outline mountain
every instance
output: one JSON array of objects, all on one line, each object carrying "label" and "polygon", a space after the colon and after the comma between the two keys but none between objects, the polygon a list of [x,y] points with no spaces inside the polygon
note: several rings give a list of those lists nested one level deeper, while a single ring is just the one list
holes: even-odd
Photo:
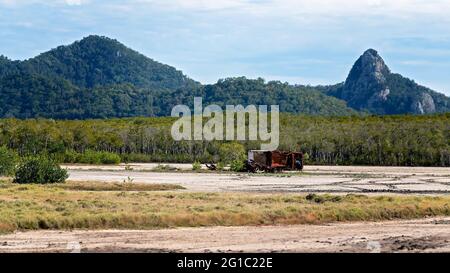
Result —
[{"label": "mountain", "polygon": [[20,63],[19,66],[21,70],[31,74],[41,74],[50,77],[58,77],[66,79],[76,86],[91,88],[97,86],[102,86],[116,84],[131,83],[137,87],[173,89],[198,84],[184,75],[183,73],[170,66],[155,61],[127,47],[115,40],[99,36],[89,36],[68,46],[62,46]]},{"label": "mountain", "polygon": [[450,98],[449,98],[426,87],[417,84],[413,81],[398,74],[392,73],[376,50],[370,48],[357,60],[350,72],[344,84],[328,87],[327,94],[334,96],[347,102],[349,106],[357,110],[377,114],[426,114],[450,111]]},{"label": "mountain", "polygon": [[200,84],[189,78],[179,71],[172,67],[155,61],[137,52],[110,38],[92,35],[67,46],[60,46],[36,57],[23,61],[12,61],[0,55],[0,117],[32,118],[39,117],[65,119],[77,119],[140,116],[154,116],[153,103],[155,97],[162,93],[185,88],[199,88]]},{"label": "mountain", "polygon": [[204,105],[215,104],[222,106],[233,104],[279,105],[282,112],[316,115],[338,116],[358,114],[358,111],[379,114],[424,113],[445,112],[450,110],[450,103],[448,98],[399,75],[392,73],[375,50],[368,50],[356,62],[345,83],[329,86],[321,86],[315,87],[289,84],[276,81],[267,82],[262,79],[248,79],[244,77],[222,79],[215,84],[203,85],[187,77],[180,71],[170,66],[157,62],[127,47],[114,39],[92,35],[66,46],[61,46],[24,61],[13,61],[0,54],[0,117],[76,119],[147,116],[168,116],[175,105],[186,104],[192,107],[194,96],[202,96]]},{"label": "mountain", "polygon": [[356,113],[342,101],[326,95],[312,88],[287,85],[277,82],[266,83],[262,80],[252,80],[241,78],[223,80],[214,85],[202,85],[184,75],[173,67],[159,63],[141,54],[110,38],[98,36],[89,36],[68,46],[61,46],[26,61],[12,61],[3,56],[0,57],[0,117],[32,118],[39,117],[65,119],[76,119],[145,116],[166,116],[171,114],[172,107],[178,104],[192,105],[195,96],[204,96],[204,105],[216,102],[222,105],[233,104],[280,104],[281,110],[287,112],[326,115],[347,115]]}]

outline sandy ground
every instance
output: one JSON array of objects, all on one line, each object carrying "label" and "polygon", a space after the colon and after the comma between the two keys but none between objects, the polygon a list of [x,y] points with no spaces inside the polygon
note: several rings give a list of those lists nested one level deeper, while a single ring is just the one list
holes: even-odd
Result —
[{"label": "sandy ground", "polygon": [[[131,164],[127,166],[133,170],[125,170],[124,164],[117,166],[64,165],[69,171],[69,180],[78,181],[85,181],[122,182],[131,179],[135,182],[148,183],[167,183],[183,185],[188,191],[204,191],[221,192],[225,191],[262,192],[319,192],[342,193],[394,193],[435,194],[450,194],[450,168],[400,167],[372,167],[342,166],[306,166],[303,174],[294,173],[272,174],[239,174],[206,172],[202,173],[184,172],[151,172],[159,164]],[[170,166],[183,170],[193,169],[191,164],[170,164]]]},{"label": "sandy ground", "polygon": [[403,221],[393,221],[373,223],[340,223],[325,225],[270,226],[260,227],[223,227],[201,228],[187,228],[141,231],[133,230],[77,231],[50,231],[20,232],[13,234],[0,236],[0,252],[230,252],[234,253],[239,252],[450,252],[450,217]]}]

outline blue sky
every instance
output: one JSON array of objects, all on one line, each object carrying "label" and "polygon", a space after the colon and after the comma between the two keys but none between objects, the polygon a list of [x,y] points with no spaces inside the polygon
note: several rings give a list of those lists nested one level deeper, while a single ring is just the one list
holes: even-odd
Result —
[{"label": "blue sky", "polygon": [[90,34],[98,34],[117,39],[128,46],[158,61],[172,65],[181,70],[190,77],[203,83],[214,83],[220,78],[235,76],[259,77],[303,84],[329,84],[344,81],[355,60],[368,48],[377,49],[392,70],[450,96],[450,0],[234,0],[112,0],[108,1],[84,0],[0,0],[0,53],[13,59],[26,59],[62,44],[68,44]]}]

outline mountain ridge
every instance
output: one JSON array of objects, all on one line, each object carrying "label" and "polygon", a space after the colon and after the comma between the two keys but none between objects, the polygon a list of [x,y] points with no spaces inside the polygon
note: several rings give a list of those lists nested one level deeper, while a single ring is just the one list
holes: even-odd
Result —
[{"label": "mountain ridge", "polygon": [[[2,55],[0,57],[0,117],[33,118],[37,117],[73,119],[148,116],[165,116],[170,115],[172,107],[178,104],[192,105],[194,96],[203,96],[205,105],[215,103],[223,106],[227,104],[279,104],[281,112],[316,115],[352,115],[362,112],[377,114],[423,113],[446,112],[450,110],[450,99],[428,88],[417,85],[413,81],[391,72],[377,51],[371,49],[365,52],[356,62],[344,83],[331,86],[316,86],[292,85],[275,81],[266,82],[262,79],[248,79],[244,77],[228,78],[221,80],[214,84],[203,85],[185,75],[174,67],[155,61],[115,40],[103,36],[91,35],[69,45],[61,46],[24,61],[13,61]],[[392,111],[393,103],[397,104],[398,111]]]}]

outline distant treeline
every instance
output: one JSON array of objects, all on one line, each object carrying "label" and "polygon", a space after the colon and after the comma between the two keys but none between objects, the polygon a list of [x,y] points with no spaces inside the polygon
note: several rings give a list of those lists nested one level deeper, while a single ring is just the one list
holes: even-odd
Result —
[{"label": "distant treeline", "polygon": [[[300,150],[308,154],[308,164],[412,166],[450,166],[450,114],[423,116],[381,116],[362,117],[358,116],[342,117],[314,117],[282,114],[280,118],[280,150]],[[175,119],[171,118],[128,118],[120,119],[69,121],[42,119],[19,120],[15,119],[0,119],[0,145],[15,151],[20,155],[41,154],[45,153],[67,162],[73,161],[74,155],[98,151],[118,154],[124,162],[217,162],[221,160],[219,155],[223,142],[213,141],[175,142],[170,135],[170,128]],[[240,142],[247,149],[259,149],[259,142]]]}]

